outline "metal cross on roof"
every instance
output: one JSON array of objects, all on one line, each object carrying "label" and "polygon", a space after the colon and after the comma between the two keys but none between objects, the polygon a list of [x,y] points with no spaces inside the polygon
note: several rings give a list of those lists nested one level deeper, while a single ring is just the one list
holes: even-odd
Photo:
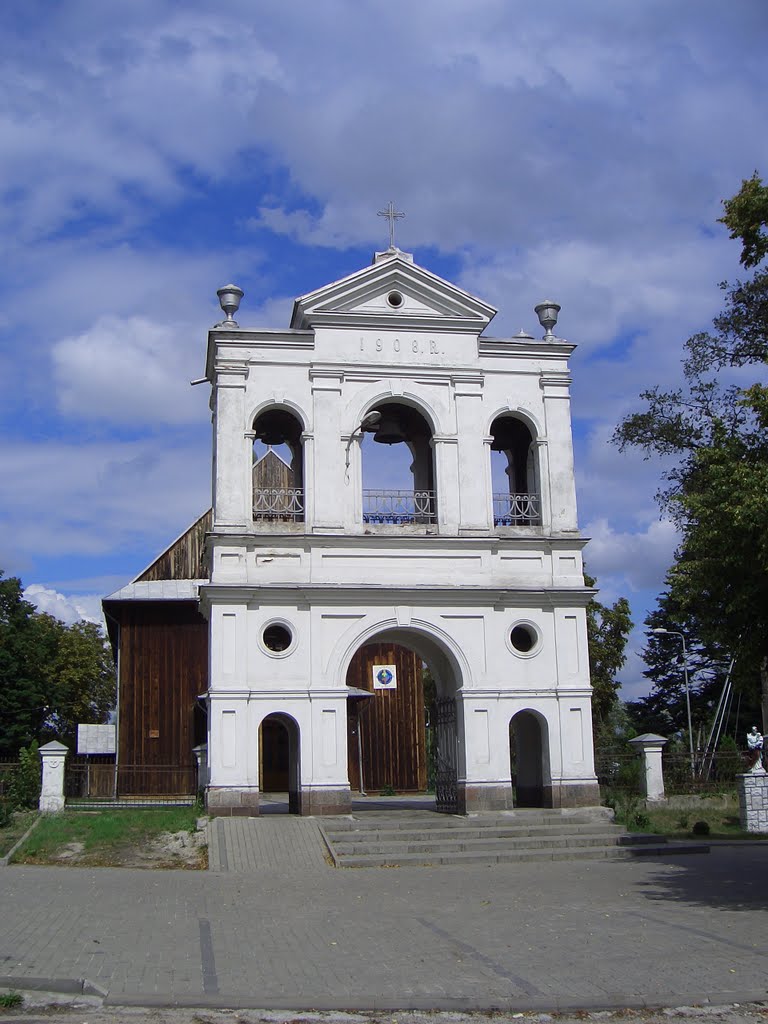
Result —
[{"label": "metal cross on roof", "polygon": [[392,201],[390,201],[386,210],[377,212],[377,216],[386,217],[389,221],[389,248],[394,250],[394,232],[395,220],[404,218],[405,214],[401,212],[397,212]]}]

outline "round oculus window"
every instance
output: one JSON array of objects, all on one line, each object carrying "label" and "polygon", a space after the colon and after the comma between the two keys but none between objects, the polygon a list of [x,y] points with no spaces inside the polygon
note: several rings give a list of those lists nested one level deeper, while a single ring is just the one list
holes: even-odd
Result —
[{"label": "round oculus window", "polygon": [[538,641],[537,635],[533,628],[527,625],[520,624],[513,627],[509,635],[510,644],[515,652],[522,654],[530,654],[536,646]]},{"label": "round oculus window", "polygon": [[387,303],[394,308],[398,308],[402,306],[404,301],[403,295],[398,291],[392,291],[387,296]]},{"label": "round oculus window", "polygon": [[290,629],[285,625],[281,623],[272,623],[264,628],[262,635],[262,640],[265,647],[269,651],[274,654],[282,654],[288,651],[293,642],[293,635]]}]

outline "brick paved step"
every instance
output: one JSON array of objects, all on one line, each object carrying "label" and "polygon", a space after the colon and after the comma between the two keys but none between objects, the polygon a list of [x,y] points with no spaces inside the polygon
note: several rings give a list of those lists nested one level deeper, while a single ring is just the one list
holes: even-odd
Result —
[{"label": "brick paved step", "polygon": [[637,846],[610,845],[581,848],[553,848],[529,849],[514,851],[506,850],[493,852],[470,851],[441,854],[406,853],[387,859],[379,855],[357,855],[345,857],[339,866],[352,868],[377,867],[455,865],[477,863],[543,862],[565,860],[626,859],[638,856],[661,856],[708,853],[709,847],[690,844],[677,847],[667,843],[659,845],[642,844]]}]

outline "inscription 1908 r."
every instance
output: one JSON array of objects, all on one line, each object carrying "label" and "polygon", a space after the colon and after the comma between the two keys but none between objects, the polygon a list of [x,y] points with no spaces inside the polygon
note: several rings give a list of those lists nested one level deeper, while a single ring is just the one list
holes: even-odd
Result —
[{"label": "inscription 1908 r.", "polygon": [[413,356],[440,355],[444,354],[445,350],[437,341],[418,338],[375,338],[360,336],[360,351],[368,353],[406,354]]}]

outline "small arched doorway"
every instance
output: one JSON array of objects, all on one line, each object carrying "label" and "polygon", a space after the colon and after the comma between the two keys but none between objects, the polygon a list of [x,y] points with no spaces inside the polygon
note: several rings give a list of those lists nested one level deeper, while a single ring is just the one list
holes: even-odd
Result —
[{"label": "small arched doorway", "polygon": [[546,721],[538,714],[529,710],[523,710],[513,716],[509,726],[511,773],[515,806],[522,807],[546,807],[546,798],[551,788],[549,784],[547,729]]},{"label": "small arched doorway", "polygon": [[275,713],[267,716],[261,723],[259,730],[260,770],[260,792],[266,794],[288,794],[288,813],[300,813],[299,783],[300,779],[299,750],[299,729],[295,720],[289,715],[282,713]]}]

